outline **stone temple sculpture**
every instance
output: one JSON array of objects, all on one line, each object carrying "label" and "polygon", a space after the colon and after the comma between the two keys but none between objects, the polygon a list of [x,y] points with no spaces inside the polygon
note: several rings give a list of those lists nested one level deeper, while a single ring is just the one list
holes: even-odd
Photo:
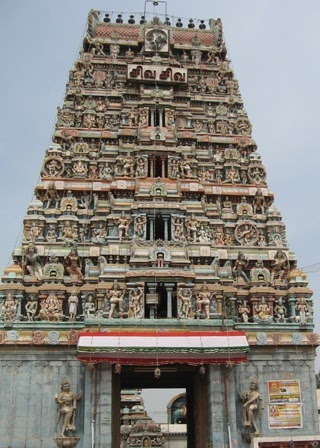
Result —
[{"label": "stone temple sculpture", "polygon": [[74,393],[70,390],[70,384],[67,378],[63,378],[61,385],[61,392],[55,395],[55,401],[58,405],[58,409],[56,419],[57,424],[62,423],[60,437],[56,437],[55,439],[57,446],[62,447],[66,447],[71,448],[75,447],[80,439],[74,436],[76,429],[76,423],[75,425],[77,407],[77,403],[81,398],[82,392],[78,395]]}]

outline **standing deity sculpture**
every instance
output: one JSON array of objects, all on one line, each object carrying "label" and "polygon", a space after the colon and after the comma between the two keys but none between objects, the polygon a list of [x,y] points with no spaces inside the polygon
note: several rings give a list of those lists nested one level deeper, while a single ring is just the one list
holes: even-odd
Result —
[{"label": "standing deity sculpture", "polygon": [[179,163],[178,159],[173,157],[169,157],[168,166],[168,174],[170,178],[178,178],[179,176]]},{"label": "standing deity sculpture", "polygon": [[36,241],[40,235],[41,233],[41,228],[36,225],[37,224],[33,222],[29,230],[28,240],[32,242]]},{"label": "standing deity sculpture", "polygon": [[267,206],[266,201],[261,190],[262,189],[257,189],[256,193],[253,199],[253,213],[256,214],[257,214],[258,211],[261,214],[265,214],[266,208]]},{"label": "standing deity sculpture", "polygon": [[192,293],[191,289],[185,288],[180,288],[178,292],[178,297],[177,295],[178,301],[179,313],[179,317],[187,319],[192,318],[193,318],[194,314],[192,308]]},{"label": "standing deity sculpture", "polygon": [[249,261],[242,252],[238,252],[238,257],[233,268],[233,274],[236,279],[240,277],[247,283],[250,281],[244,271],[247,267],[249,263]]},{"label": "standing deity sculpture", "polygon": [[3,302],[2,307],[1,313],[3,321],[7,323],[15,321],[18,317],[17,310],[17,305],[18,307],[17,301],[13,295],[9,292]]},{"label": "standing deity sculpture", "polygon": [[271,264],[271,283],[273,283],[275,279],[277,279],[281,280],[286,270],[289,269],[289,262],[287,258],[285,253],[281,250],[277,250],[277,251]]},{"label": "standing deity sculpture", "polygon": [[135,317],[133,318],[142,317],[142,309],[143,289],[139,287],[134,289],[130,292],[129,313],[129,317]]},{"label": "standing deity sculpture", "polygon": [[184,240],[184,229],[183,222],[182,218],[178,217],[174,217],[172,221],[174,226],[173,233],[173,237],[175,241],[180,242]]},{"label": "standing deity sculpture", "polygon": [[[59,407],[57,412],[56,419],[56,423],[58,424],[62,418],[61,438],[66,438],[70,437],[70,433],[74,433],[76,430],[75,420],[76,416],[77,402],[81,399],[82,393],[81,391],[79,395],[77,395],[70,390],[70,384],[68,380],[64,378],[61,383],[61,392],[55,395],[55,401]],[[76,446],[74,445],[67,445],[70,446]]]},{"label": "standing deity sculpture", "polygon": [[136,160],[136,164],[135,175],[136,177],[143,178],[147,177],[147,168],[148,170],[147,163],[147,158],[145,157],[138,157]]},{"label": "standing deity sculpture", "polygon": [[243,322],[244,323],[248,323],[250,311],[250,308],[246,300],[242,300],[244,301],[239,305],[238,310],[239,313]]},{"label": "standing deity sculpture", "polygon": [[145,236],[145,224],[147,223],[147,219],[145,215],[140,215],[135,218],[135,226],[134,231],[135,237],[140,238],[144,238]]},{"label": "standing deity sculpture", "polygon": [[37,312],[38,306],[38,300],[36,296],[32,295],[28,298],[25,308],[26,312],[28,321],[31,322],[35,320],[35,316]]},{"label": "standing deity sculpture", "polygon": [[122,175],[125,176],[133,177],[134,173],[134,160],[130,153],[128,152],[124,158],[122,160]]},{"label": "standing deity sculpture", "polygon": [[174,131],[176,126],[175,125],[175,111],[171,109],[167,109],[166,112],[166,127],[172,131]]},{"label": "standing deity sculpture", "polygon": [[217,226],[214,231],[213,234],[214,239],[216,247],[217,246],[223,246],[225,243],[224,238],[223,227],[221,226]]},{"label": "standing deity sculpture", "polygon": [[197,233],[199,225],[198,221],[193,213],[192,216],[186,220],[186,229],[187,227],[188,240],[191,242],[196,242],[197,240]]},{"label": "standing deity sculpture", "polygon": [[124,239],[128,239],[128,237],[129,227],[131,222],[131,218],[127,217],[123,211],[120,216],[116,221],[116,223],[118,226],[118,230],[119,240],[121,241]]},{"label": "standing deity sculpture", "polygon": [[45,192],[43,199],[43,202],[47,202],[46,207],[46,209],[48,209],[52,206],[58,207],[58,202],[59,204],[60,197],[56,189],[55,183],[54,182],[50,182],[46,191]]},{"label": "standing deity sculpture", "polygon": [[79,303],[78,297],[76,291],[73,290],[71,294],[68,299],[69,317],[69,319],[74,321],[76,319],[78,307],[78,301]]},{"label": "standing deity sculpture", "polygon": [[283,302],[282,296],[281,298],[280,296],[275,307],[274,308],[274,312],[276,316],[276,322],[280,323],[281,322],[286,322],[286,318],[285,318],[287,311],[287,310]]},{"label": "standing deity sculpture", "polygon": [[148,108],[143,108],[139,110],[139,126],[140,128],[144,128],[148,126],[148,122],[149,110]]},{"label": "standing deity sculpture", "polygon": [[296,321],[297,322],[301,324],[306,324],[307,323],[308,311],[308,305],[306,299],[303,297],[299,297],[297,300],[295,307],[296,310],[298,314],[297,315],[295,319]]},{"label": "standing deity sculpture", "polygon": [[210,306],[212,297],[212,293],[210,292],[208,287],[205,282],[204,282],[202,286],[199,290],[195,292],[196,300],[197,313],[199,317],[203,312],[205,315],[205,319],[210,319]]},{"label": "standing deity sculpture", "polygon": [[261,411],[264,407],[263,400],[258,390],[258,382],[256,378],[252,378],[250,386],[250,390],[240,396],[240,399],[243,403],[242,408],[243,426],[246,431],[253,428],[253,434],[261,434],[257,426],[255,419],[255,415]]},{"label": "standing deity sculpture", "polygon": [[109,318],[111,318],[117,306],[118,308],[118,313],[121,318],[123,314],[123,305],[124,295],[125,291],[121,291],[120,286],[117,281],[118,280],[115,280],[112,287],[108,292],[107,290],[107,299],[109,300],[110,304]]}]

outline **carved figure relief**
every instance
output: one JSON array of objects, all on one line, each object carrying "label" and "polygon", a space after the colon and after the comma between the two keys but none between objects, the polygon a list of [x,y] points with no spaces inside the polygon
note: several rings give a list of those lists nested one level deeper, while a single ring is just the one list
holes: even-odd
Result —
[{"label": "carved figure relief", "polygon": [[256,313],[253,319],[262,323],[268,323],[272,322],[273,318],[270,314],[271,308],[266,299],[262,296],[259,301],[255,306],[255,309]]},{"label": "carved figure relief", "polygon": [[24,260],[24,265],[26,269],[27,273],[28,273],[32,276],[34,276],[40,281],[43,279],[42,262],[40,257],[37,252],[37,248],[31,242],[26,249],[26,254]]},{"label": "carved figure relief", "polygon": [[168,51],[168,31],[164,29],[160,29],[156,29],[146,30],[145,37],[145,51],[159,52],[164,51]]},{"label": "carved figure relief", "polygon": [[64,165],[63,160],[54,156],[51,156],[46,158],[43,166],[43,170],[42,171],[44,175],[51,177],[57,177],[61,176],[64,170]]},{"label": "carved figure relief", "polygon": [[129,312],[128,317],[140,318],[143,317],[144,305],[143,300],[144,296],[144,292],[142,288],[138,287],[130,291],[129,306]]},{"label": "carved figure relief", "polygon": [[122,212],[119,218],[115,221],[118,226],[118,233],[119,241],[125,240],[129,238],[129,227],[132,221],[131,217],[127,217],[124,212]]},{"label": "carved figure relief", "polygon": [[[57,425],[62,419],[62,424],[60,436],[63,438],[71,439],[70,444],[66,446],[72,447],[75,446],[79,439],[71,436],[75,433],[76,429],[75,420],[76,417],[77,403],[81,398],[82,392],[77,395],[70,390],[70,385],[69,381],[65,377],[61,382],[61,392],[55,395],[55,401],[58,405],[58,409],[56,419]],[[72,439],[77,439],[74,442]]]},{"label": "carved figure relief", "polygon": [[50,293],[47,298],[41,301],[40,306],[40,310],[38,316],[40,320],[51,321],[60,321],[62,317],[63,314],[62,309],[62,300],[58,299],[58,298],[54,293]]},{"label": "carved figure relief", "polygon": [[254,223],[246,222],[246,221],[237,225],[235,229],[235,238],[241,246],[246,246],[250,247],[255,245],[258,239],[258,234],[259,236],[258,230],[255,224]]},{"label": "carved figure relief", "polygon": [[195,292],[196,302],[197,312],[198,318],[203,312],[204,314],[206,319],[210,319],[210,307],[212,296],[212,292],[210,292],[208,287],[205,282],[204,282],[200,289],[196,291]]},{"label": "carved figure relief", "polygon": [[[256,417],[259,412],[264,408],[263,400],[258,390],[258,382],[256,378],[252,378],[249,391],[244,393],[240,395],[240,400],[243,402],[242,409],[243,426],[245,433],[243,434],[244,438],[247,442],[251,442],[250,434],[258,435],[259,434],[261,435],[260,431],[257,426],[256,421]],[[245,435],[249,433],[249,441]]]},{"label": "carved figure relief", "polygon": [[83,280],[83,275],[81,271],[81,259],[79,256],[76,248],[72,248],[70,252],[65,258],[65,268],[67,272],[71,277],[76,277],[79,281]]},{"label": "carved figure relief", "polygon": [[9,292],[2,303],[1,316],[4,322],[7,323],[15,321],[18,317],[17,312],[17,308],[18,306],[16,298]]},{"label": "carved figure relief", "polygon": [[124,295],[125,291],[120,290],[120,286],[117,281],[118,280],[115,280],[112,287],[111,288],[106,294],[107,298],[109,301],[110,305],[109,318],[113,317],[113,315],[116,310],[117,307],[118,309],[118,316],[122,318],[123,312],[123,305]]},{"label": "carved figure relief", "polygon": [[187,319],[192,318],[194,317],[194,313],[192,309],[192,290],[188,288],[180,288],[178,291],[178,317]]}]

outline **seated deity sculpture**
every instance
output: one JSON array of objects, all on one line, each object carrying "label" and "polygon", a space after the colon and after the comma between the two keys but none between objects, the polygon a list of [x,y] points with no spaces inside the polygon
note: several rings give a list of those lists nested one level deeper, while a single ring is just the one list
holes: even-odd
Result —
[{"label": "seated deity sculpture", "polygon": [[63,313],[62,308],[62,300],[59,300],[57,296],[55,294],[51,293],[52,294],[49,294],[47,298],[41,301],[40,306],[41,307],[38,316],[40,320],[51,321],[60,321],[62,317]]}]

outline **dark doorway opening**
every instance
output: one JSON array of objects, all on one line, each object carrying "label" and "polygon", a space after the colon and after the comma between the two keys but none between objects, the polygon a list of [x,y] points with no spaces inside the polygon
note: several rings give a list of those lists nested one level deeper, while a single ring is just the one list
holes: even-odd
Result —
[{"label": "dark doorway opening", "polygon": [[162,215],[159,213],[157,213],[155,217],[155,240],[160,239],[164,240],[165,239],[164,228],[164,221]]},{"label": "dark doorway opening", "polygon": [[[186,417],[187,433],[186,448],[207,448],[208,412],[207,413],[208,406],[207,379],[206,375],[200,375],[198,366],[180,365],[171,365],[169,366],[160,366],[161,376],[157,379],[154,374],[155,370],[155,366],[123,366],[120,375],[114,374],[118,376],[119,391],[118,398],[119,404],[121,397],[121,391],[128,390],[156,389],[161,392],[161,389],[172,389],[172,396],[175,396],[175,389],[185,389],[186,395],[187,419]],[[120,424],[122,416],[118,414],[118,418],[113,418],[113,427],[117,430],[119,435],[117,443],[120,441]],[[112,448],[119,448],[119,445],[112,444]],[[114,409],[118,409],[121,415],[120,406],[115,406]]]},{"label": "dark doorway opening", "polygon": [[162,173],[162,165],[161,158],[160,156],[156,156],[155,161],[155,177],[164,177],[164,173]]}]

